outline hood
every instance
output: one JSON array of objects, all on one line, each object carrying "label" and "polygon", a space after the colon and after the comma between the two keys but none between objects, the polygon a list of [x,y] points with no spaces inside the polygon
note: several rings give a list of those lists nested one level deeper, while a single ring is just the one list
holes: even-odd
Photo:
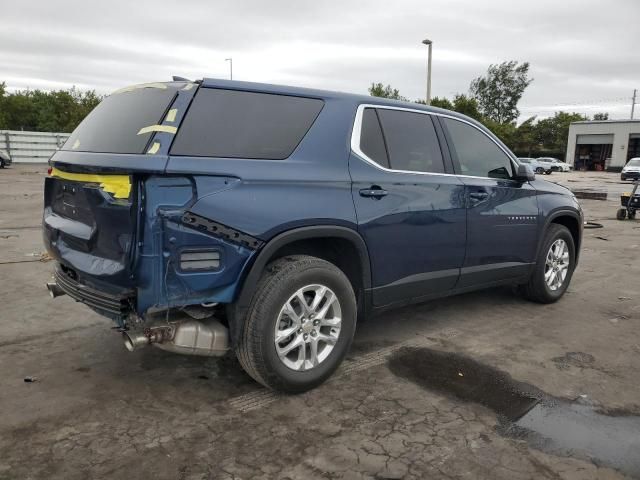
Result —
[{"label": "hood", "polygon": [[540,179],[539,177],[536,177],[536,180],[529,182],[537,191],[571,196],[575,196],[573,192],[567,187],[555,183]]}]

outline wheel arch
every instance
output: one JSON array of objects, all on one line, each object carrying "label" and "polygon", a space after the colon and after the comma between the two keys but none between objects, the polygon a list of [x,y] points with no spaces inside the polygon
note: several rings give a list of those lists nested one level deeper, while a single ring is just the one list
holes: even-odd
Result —
[{"label": "wheel arch", "polygon": [[548,228],[552,224],[557,224],[565,226],[571,234],[574,242],[575,252],[575,261],[577,266],[581,244],[583,227],[580,213],[576,211],[564,209],[553,213],[547,218],[538,243],[538,253],[543,244],[544,235]]},{"label": "wheel arch", "polygon": [[[306,254],[319,257],[332,262],[342,270],[351,282],[357,297],[359,314],[365,313],[369,307],[369,292],[371,288],[371,270],[368,250],[365,242],[358,232],[350,228],[336,225],[323,225],[321,226],[309,226],[292,229],[279,234],[269,241],[261,249],[245,274],[235,302],[230,307],[228,318],[231,342],[236,345],[242,330],[241,326],[263,272],[269,263],[284,256],[295,254]],[[347,248],[346,255],[336,255],[340,248]]]}]

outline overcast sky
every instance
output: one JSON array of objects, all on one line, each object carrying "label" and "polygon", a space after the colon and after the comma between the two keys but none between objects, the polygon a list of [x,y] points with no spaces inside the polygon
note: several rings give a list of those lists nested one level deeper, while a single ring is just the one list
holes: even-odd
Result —
[{"label": "overcast sky", "polygon": [[361,93],[366,93],[371,82],[389,83],[410,99],[425,98],[426,47],[420,43],[425,37],[434,41],[432,95],[450,97],[458,92],[467,93],[470,80],[484,73],[489,64],[511,59],[530,62],[533,82],[520,103],[522,118],[530,115],[547,116],[560,109],[587,113],[607,111],[614,118],[629,118],[632,90],[640,87],[640,0],[534,0],[419,0],[320,1],[240,0],[215,1],[111,0],[104,2],[56,0],[2,1],[2,27],[0,31],[0,78],[11,90],[28,88],[55,89],[74,86],[106,93],[132,83],[168,80],[172,74],[195,79],[206,77],[228,77],[230,67],[224,58],[233,57],[234,79],[287,84]]}]

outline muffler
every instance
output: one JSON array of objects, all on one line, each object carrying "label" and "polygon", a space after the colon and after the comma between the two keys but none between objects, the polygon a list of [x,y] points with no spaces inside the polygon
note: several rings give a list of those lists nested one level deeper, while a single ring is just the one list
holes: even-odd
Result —
[{"label": "muffler", "polygon": [[66,292],[61,289],[59,285],[55,282],[46,282],[46,287],[51,297],[54,298],[64,295],[66,295]]},{"label": "muffler", "polygon": [[129,351],[133,351],[144,346],[153,345],[161,349],[179,354],[205,356],[222,356],[229,350],[229,340],[228,329],[217,320],[211,319],[204,321],[189,319],[183,321],[158,324],[149,327],[142,331],[127,331],[122,333],[125,346]]}]

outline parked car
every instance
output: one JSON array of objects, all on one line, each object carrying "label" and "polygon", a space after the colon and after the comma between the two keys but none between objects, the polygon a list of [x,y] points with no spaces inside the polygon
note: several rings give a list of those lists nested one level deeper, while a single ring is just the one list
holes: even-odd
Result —
[{"label": "parked car", "polygon": [[3,150],[0,150],[0,169],[2,169],[12,164],[12,162],[11,158],[7,152]]},{"label": "parked car", "polygon": [[569,172],[571,171],[571,166],[568,164],[558,159],[551,157],[541,157],[536,159],[537,162],[545,167],[549,167],[552,171]]},{"label": "parked car", "polygon": [[50,161],[51,171],[45,182],[43,226],[46,249],[55,260],[54,281],[47,285],[52,296],[67,294],[114,321],[129,350],[152,344],[179,353],[215,356],[233,349],[247,372],[258,382],[280,391],[300,392],[320,384],[334,372],[349,350],[357,323],[389,308],[499,285],[516,285],[528,299],[543,303],[555,302],[565,293],[577,264],[584,218],[575,196],[562,186],[536,179],[492,133],[473,119],[450,111],[387,99],[273,85],[206,79],[195,83],[174,81],[127,88],[104,99],[84,120]]},{"label": "parked car", "polygon": [[621,172],[621,180],[624,181],[628,179],[636,180],[640,179],[640,157],[636,157],[629,160],[623,168]]},{"label": "parked car", "polygon": [[528,157],[519,157],[518,160],[521,164],[526,164],[530,166],[535,173],[540,174],[544,174],[549,175],[552,173],[552,169],[550,165],[539,163],[536,159]]}]

